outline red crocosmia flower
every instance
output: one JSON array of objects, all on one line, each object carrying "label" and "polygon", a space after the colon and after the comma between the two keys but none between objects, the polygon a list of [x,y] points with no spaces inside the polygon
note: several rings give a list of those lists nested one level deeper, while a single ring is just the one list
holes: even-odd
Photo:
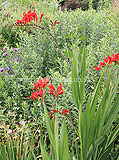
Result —
[{"label": "red crocosmia flower", "polygon": [[49,86],[50,89],[48,93],[53,95],[54,98],[55,95],[55,89],[53,85],[52,86],[52,82]]},{"label": "red crocosmia flower", "polygon": [[33,94],[29,97],[33,99],[31,100],[35,100],[39,98],[39,94],[41,96],[42,102],[43,100],[43,90],[41,89],[40,90],[36,90],[36,91],[31,93]]},{"label": "red crocosmia flower", "polygon": [[52,109],[54,110],[49,111],[55,113],[60,113],[60,111],[58,110]]},{"label": "red crocosmia flower", "polygon": [[118,52],[115,56],[115,59],[119,61],[119,54]]},{"label": "red crocosmia flower", "polygon": [[45,88],[46,87],[48,82],[49,82],[49,79],[45,79],[47,78],[45,77],[44,76],[43,81],[42,81],[41,77],[40,80],[39,80],[35,83],[33,82],[34,87],[33,90],[40,88]]},{"label": "red crocosmia flower", "polygon": [[68,112],[69,114],[69,110],[65,109],[62,109],[62,115],[64,112],[65,116]]},{"label": "red crocosmia flower", "polygon": [[[97,66],[92,67],[96,69],[96,72],[98,70],[102,70],[102,69],[106,64],[111,65],[113,61],[114,62],[119,64],[119,53],[116,54],[114,55],[113,53],[111,58],[111,56],[109,56],[106,58],[105,59],[106,55],[104,58],[104,61],[99,63],[101,64],[99,66],[103,67],[101,68],[100,68]],[[90,68],[89,72],[91,70]]]},{"label": "red crocosmia flower", "polygon": [[36,25],[38,20],[36,13],[36,10],[34,10],[32,14],[31,14],[34,20],[34,24],[35,22],[36,19]]},{"label": "red crocosmia flower", "polygon": [[114,62],[118,63],[117,59],[116,59],[114,54],[112,54],[111,63]]},{"label": "red crocosmia flower", "polygon": [[40,17],[39,26],[40,26],[41,21],[43,16],[44,16],[43,12],[42,12]]},{"label": "red crocosmia flower", "polygon": [[53,24],[52,20],[50,20],[52,28],[54,29],[56,24],[57,24],[61,23],[59,21],[58,23],[56,19],[54,23]]},{"label": "red crocosmia flower", "polygon": [[97,70],[95,71],[99,70],[102,70],[102,68],[97,67],[99,66],[95,66],[93,67]]},{"label": "red crocosmia flower", "polygon": [[32,20],[34,20],[34,24],[36,19],[36,25],[38,20],[36,13],[36,10],[34,10],[31,14],[31,8],[26,14],[24,11],[22,20],[17,20],[17,23],[21,23],[28,24],[30,22],[31,24]]},{"label": "red crocosmia flower", "polygon": [[40,88],[39,87],[39,83],[35,83],[33,82],[34,87],[33,90]]},{"label": "red crocosmia flower", "polygon": [[98,65],[102,67],[102,68],[107,64],[104,62],[100,62],[100,65]]},{"label": "red crocosmia flower", "polygon": [[41,97],[43,103],[43,90],[41,88],[38,92],[38,93]]},{"label": "red crocosmia flower", "polygon": [[107,59],[108,59],[108,63],[111,64],[112,62],[112,57],[108,56]]},{"label": "red crocosmia flower", "polygon": [[32,96],[31,94],[30,98],[33,98],[31,99],[36,101],[37,98],[38,100],[38,93],[36,92],[32,92]]},{"label": "red crocosmia flower", "polygon": [[45,79],[47,78],[45,77],[43,78],[42,87],[46,87],[48,82],[49,82],[49,79]]},{"label": "red crocosmia flower", "polygon": [[21,20],[17,20],[16,24],[17,23],[23,23],[23,21]]},{"label": "red crocosmia flower", "polygon": [[32,21],[33,20],[32,16],[31,9],[27,12],[27,15],[24,11],[23,15],[23,19],[22,20],[24,23],[25,24]]},{"label": "red crocosmia flower", "polygon": [[63,87],[61,83],[59,83],[60,85],[57,90],[57,92],[56,96],[60,94],[61,96],[63,94],[63,90],[62,87]]},{"label": "red crocosmia flower", "polygon": [[106,63],[108,63],[108,59],[107,58],[106,60],[104,56],[104,61]]},{"label": "red crocosmia flower", "polygon": [[43,84],[41,77],[40,80],[37,81],[39,87],[42,88],[42,82]]}]

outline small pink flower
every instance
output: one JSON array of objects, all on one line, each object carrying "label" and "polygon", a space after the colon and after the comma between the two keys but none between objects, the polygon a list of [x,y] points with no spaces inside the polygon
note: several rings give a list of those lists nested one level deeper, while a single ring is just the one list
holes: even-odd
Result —
[{"label": "small pink flower", "polygon": [[6,45],[3,49],[3,51],[7,50],[7,49]]},{"label": "small pink flower", "polygon": [[7,52],[6,52],[2,55],[5,56],[7,55]]},{"label": "small pink flower", "polygon": [[14,60],[14,61],[18,61],[18,58],[17,58],[15,59]]},{"label": "small pink flower", "polygon": [[8,134],[11,134],[12,132],[12,130],[10,129],[8,129]]}]

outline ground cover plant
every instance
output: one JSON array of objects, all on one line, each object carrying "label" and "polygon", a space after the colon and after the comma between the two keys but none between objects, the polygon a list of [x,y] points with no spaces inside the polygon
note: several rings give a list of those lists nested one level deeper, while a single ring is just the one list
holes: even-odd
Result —
[{"label": "ground cover plant", "polygon": [[[80,8],[74,11],[66,11],[62,12],[61,8],[57,8],[56,1],[26,1],[22,2],[13,1],[5,2],[3,1],[1,5],[1,27],[0,32],[1,44],[0,48],[1,52],[0,57],[0,159],[33,159],[80,160],[97,159],[101,160],[110,159],[114,160],[118,158],[118,149],[119,119],[118,115],[119,109],[119,80],[118,76],[119,68],[119,41],[118,37],[119,19],[119,13],[117,9],[112,10],[109,5],[107,9],[98,7],[96,12],[93,8],[93,4],[89,3],[89,10],[83,11]],[[109,3],[106,0],[104,4]]]}]

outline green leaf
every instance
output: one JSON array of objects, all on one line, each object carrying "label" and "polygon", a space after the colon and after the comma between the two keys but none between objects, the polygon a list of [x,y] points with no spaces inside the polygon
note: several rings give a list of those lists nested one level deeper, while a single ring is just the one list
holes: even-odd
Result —
[{"label": "green leaf", "polygon": [[73,52],[73,56],[72,71],[72,90],[75,102],[75,103],[77,107],[78,110],[79,108],[79,86],[78,71],[78,58],[75,52]]},{"label": "green leaf", "polygon": [[82,135],[80,140],[82,144],[82,148],[83,146],[82,150],[84,151],[83,156],[84,157],[86,157],[89,146],[88,142],[89,142],[90,137],[89,136],[89,131],[90,125],[89,127],[89,122],[90,114],[89,116],[90,108],[91,94],[90,94],[87,102],[85,111],[84,112],[84,116],[83,120],[81,120],[82,125],[81,126]]},{"label": "green leaf", "polygon": [[[98,146],[106,139],[104,138],[106,137],[102,136],[100,137],[95,141],[95,145]],[[87,156],[87,160],[91,158],[93,153],[93,144],[92,144],[89,149]]]},{"label": "green leaf", "polygon": [[106,99],[108,98],[107,94],[108,96],[110,92],[109,88],[110,80],[110,76],[105,87],[105,89],[100,103],[96,113],[95,115],[94,122],[95,136],[97,139],[99,135],[100,137],[101,131],[102,133],[102,128],[106,117],[103,116],[104,108],[106,105]]},{"label": "green leaf", "polygon": [[80,102],[82,106],[83,104],[83,100],[85,93],[85,79],[86,65],[86,53],[85,48],[84,46],[83,51],[82,61],[81,68],[81,73],[80,86],[80,94],[79,98],[80,96]]},{"label": "green leaf", "polygon": [[118,95],[113,105],[109,114],[108,115],[104,129],[104,132],[102,133],[106,134],[108,130],[108,129],[114,120],[119,111],[119,95]]},{"label": "green leaf", "polygon": [[0,160],[7,160],[8,159],[7,154],[6,148],[4,142],[0,143]]},{"label": "green leaf", "polygon": [[98,100],[98,95],[100,91],[100,87],[102,80],[102,79],[104,75],[104,70],[100,78],[95,91],[94,95],[92,99],[90,113],[90,121],[92,121],[93,120],[96,107]]},{"label": "green leaf", "polygon": [[102,155],[97,159],[100,160],[106,160],[108,155],[109,155],[110,152],[113,146],[113,141],[104,151]]},{"label": "green leaf", "polygon": [[69,152],[68,141],[68,137],[66,123],[65,117],[64,119],[61,132],[60,145],[59,143],[60,154],[59,152],[60,156],[60,160],[68,160],[69,156]]},{"label": "green leaf", "polygon": [[49,137],[51,142],[51,144],[55,152],[56,147],[55,149],[55,144],[54,133],[54,129],[52,125],[52,123],[48,115],[47,109],[45,105],[46,104],[42,104],[44,105],[44,111],[45,115],[46,123],[47,128]]},{"label": "green leaf", "polygon": [[79,38],[80,41],[85,39],[85,37],[81,36]]},{"label": "green leaf", "polygon": [[12,160],[11,153],[11,149],[9,143],[9,136],[7,134],[7,139],[6,143],[7,147],[7,151],[9,159],[10,160]]},{"label": "green leaf", "polygon": [[119,123],[111,133],[108,139],[109,144],[113,142],[119,134]]},{"label": "green leaf", "polygon": [[41,152],[44,159],[45,160],[50,160],[50,159],[45,149],[44,150],[44,145],[43,147],[41,140],[40,142]]}]

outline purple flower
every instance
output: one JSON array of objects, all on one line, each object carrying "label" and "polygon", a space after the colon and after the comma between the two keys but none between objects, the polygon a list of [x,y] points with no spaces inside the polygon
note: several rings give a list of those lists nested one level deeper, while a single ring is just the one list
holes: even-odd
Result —
[{"label": "purple flower", "polygon": [[31,65],[30,67],[29,65],[29,69],[32,69]]},{"label": "purple flower", "polygon": [[12,50],[9,52],[12,53],[14,51]]},{"label": "purple flower", "polygon": [[2,55],[5,56],[7,55],[7,52],[6,52]]},{"label": "purple flower", "polygon": [[45,67],[45,71],[47,68],[48,67]]},{"label": "purple flower", "polygon": [[14,48],[14,51],[19,51],[17,50],[21,51],[21,49],[19,48]]},{"label": "purple flower", "polygon": [[4,52],[7,48],[6,45],[3,49]]},{"label": "purple flower", "polygon": [[0,71],[1,72],[5,70],[5,68],[1,68]]},{"label": "purple flower", "polygon": [[18,58],[15,58],[14,61],[18,61]]},{"label": "purple flower", "polygon": [[10,71],[10,68],[8,67],[6,67],[7,71]]},{"label": "purple flower", "polygon": [[23,59],[23,57],[20,58]]},{"label": "purple flower", "polygon": [[18,51],[18,48],[14,48],[14,51]]}]

